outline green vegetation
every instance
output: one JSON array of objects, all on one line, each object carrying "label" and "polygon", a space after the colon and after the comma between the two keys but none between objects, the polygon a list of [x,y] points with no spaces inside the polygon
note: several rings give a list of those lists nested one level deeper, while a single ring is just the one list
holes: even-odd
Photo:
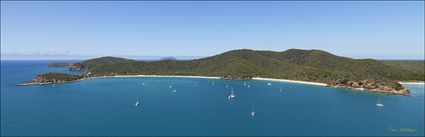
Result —
[{"label": "green vegetation", "polygon": [[81,64],[88,67],[92,67],[104,65],[108,65],[120,63],[128,63],[135,62],[137,61],[123,58],[114,57],[106,56],[108,57],[103,57],[87,60],[84,61],[79,64]]},{"label": "green vegetation", "polygon": [[83,78],[79,75],[76,75],[60,73],[48,73],[40,75],[37,76],[45,80],[50,81],[54,81],[52,80],[59,81],[72,81],[77,80]]},{"label": "green vegetation", "polygon": [[93,68],[97,66],[108,65],[120,63],[127,63],[136,62],[135,60],[131,60],[123,58],[113,57],[106,56],[108,57],[103,57],[87,60],[84,61],[79,63],[53,63],[48,65],[48,67],[65,67],[69,69],[74,71],[77,70],[86,70],[89,68]]},{"label": "green vegetation", "polygon": [[286,79],[328,83],[334,81],[348,80],[352,81],[373,80],[396,89],[403,88],[396,81],[417,80],[424,80],[423,61],[421,67],[417,67],[418,62],[406,62],[402,63],[389,61],[379,61],[371,59],[354,59],[337,56],[321,50],[308,50],[290,49],[282,52],[266,51],[258,51],[243,49],[239,50],[234,50],[210,57],[200,59],[184,61],[172,60],[164,60],[153,62],[140,61],[130,60],[122,58],[106,57],[88,60],[81,62],[82,66],[87,67],[90,73],[87,77],[94,76],[131,75],[189,75],[212,76],[234,79],[248,79],[254,77],[260,77]]},{"label": "green vegetation", "polygon": [[[417,77],[419,78],[411,79],[410,80],[416,80],[425,81],[425,77],[423,75],[419,75],[425,73],[425,61],[421,60],[379,60],[385,64],[389,65],[393,67],[398,67],[406,71],[416,73],[414,74],[418,74]],[[408,80],[410,79],[406,79]]]}]

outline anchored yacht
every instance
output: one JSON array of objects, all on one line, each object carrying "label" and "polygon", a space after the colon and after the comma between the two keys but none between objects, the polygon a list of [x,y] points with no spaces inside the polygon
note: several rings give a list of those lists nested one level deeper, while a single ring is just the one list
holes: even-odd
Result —
[{"label": "anchored yacht", "polygon": [[380,102],[381,98],[380,96],[376,104],[377,107],[383,107],[384,105]]},{"label": "anchored yacht", "polygon": [[237,96],[234,95],[233,86],[231,89],[231,95],[228,96],[228,99],[233,99]]}]

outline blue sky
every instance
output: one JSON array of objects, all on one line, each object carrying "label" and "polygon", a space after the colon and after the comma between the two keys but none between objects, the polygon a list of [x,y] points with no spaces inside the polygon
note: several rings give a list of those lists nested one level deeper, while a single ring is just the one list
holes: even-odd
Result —
[{"label": "blue sky", "polygon": [[64,1],[50,2],[46,1],[38,2],[7,2],[1,1],[1,49],[2,59],[82,59],[91,57],[108,55],[129,57],[152,56],[188,56],[193,57],[208,56],[235,49],[248,49],[281,51],[291,48],[325,50],[338,55],[356,58],[399,59],[424,59],[424,1],[396,2],[370,2],[366,1],[358,2],[310,2],[306,1],[298,2],[194,2],[141,2],[133,1],[121,2],[103,1],[81,2]]}]

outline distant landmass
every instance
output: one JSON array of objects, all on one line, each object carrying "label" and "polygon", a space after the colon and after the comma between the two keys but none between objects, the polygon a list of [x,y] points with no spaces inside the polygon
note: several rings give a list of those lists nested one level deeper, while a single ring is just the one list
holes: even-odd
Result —
[{"label": "distant landmass", "polygon": [[165,57],[163,58],[159,59],[161,60],[178,60],[176,58],[172,57]]},{"label": "distant landmass", "polygon": [[[78,77],[82,79],[105,76],[128,75],[167,75],[200,76],[209,76],[220,77],[224,79],[245,80],[257,77],[283,79],[325,83],[329,86],[336,87],[351,88],[384,93],[409,95],[409,93],[398,81],[425,81],[424,61],[380,61],[372,59],[355,59],[344,57],[334,55],[325,51],[317,50],[312,50],[290,49],[282,52],[241,49],[230,51],[214,56],[199,59],[179,61],[174,58],[164,58],[159,61],[147,62],[114,57],[104,57],[87,60],[77,63],[56,63],[48,65],[51,67],[66,67],[71,70],[86,70],[88,72]],[[36,80],[31,83],[46,83],[46,82]],[[54,83],[54,77],[50,77],[49,83]],[[75,81],[75,76],[70,76],[72,81]],[[44,76],[39,74],[38,79]]]}]

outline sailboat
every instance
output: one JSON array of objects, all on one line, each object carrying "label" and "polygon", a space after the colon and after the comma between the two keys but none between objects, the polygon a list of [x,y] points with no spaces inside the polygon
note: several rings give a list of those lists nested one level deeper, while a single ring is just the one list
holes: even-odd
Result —
[{"label": "sailboat", "polygon": [[254,106],[254,105],[252,105],[252,112],[250,113],[252,117],[253,116],[255,115]]},{"label": "sailboat", "polygon": [[376,106],[381,107],[385,106],[380,102],[381,98],[380,96],[376,104]]},{"label": "sailboat", "polygon": [[138,97],[137,100],[134,105],[137,107],[140,103]]},{"label": "sailboat", "polygon": [[233,86],[231,89],[231,95],[228,96],[228,99],[233,99],[237,96],[234,95]]}]

